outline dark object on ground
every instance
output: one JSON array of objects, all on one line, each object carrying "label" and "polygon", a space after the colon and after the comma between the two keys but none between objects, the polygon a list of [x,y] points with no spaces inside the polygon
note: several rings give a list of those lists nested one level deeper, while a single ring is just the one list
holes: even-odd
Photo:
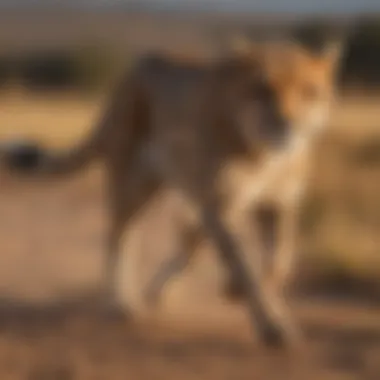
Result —
[{"label": "dark object on ground", "polygon": [[43,149],[37,144],[31,141],[23,140],[16,140],[18,141],[13,141],[1,143],[0,148],[0,155],[4,164],[10,169],[14,169],[20,171],[27,171],[32,170],[39,166],[44,158],[45,154]]}]

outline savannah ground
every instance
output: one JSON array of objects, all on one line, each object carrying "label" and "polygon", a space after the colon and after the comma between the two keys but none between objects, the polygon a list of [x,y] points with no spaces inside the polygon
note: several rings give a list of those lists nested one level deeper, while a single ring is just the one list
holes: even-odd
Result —
[{"label": "savannah ground", "polygon": [[[122,302],[128,300],[140,318],[130,323],[116,318],[107,320],[99,316],[86,294],[95,292],[101,275],[105,231],[107,220],[103,199],[104,192],[101,169],[95,165],[89,170],[68,179],[43,183],[1,175],[0,198],[0,312],[0,379],[62,380],[107,379],[378,379],[380,375],[380,306],[375,297],[333,297],[335,288],[328,287],[320,297],[307,295],[293,297],[294,311],[307,335],[307,348],[301,353],[290,357],[256,348],[242,305],[228,303],[220,294],[224,274],[207,242],[191,268],[167,290],[160,309],[152,315],[145,314],[139,291],[152,272],[168,253],[172,229],[170,217],[171,203],[170,195],[163,194],[144,210],[125,237],[119,280],[119,294]],[[379,97],[357,96],[345,97],[332,121],[339,142],[323,145],[319,152],[311,189],[320,201],[317,206],[326,211],[302,242],[305,253],[302,266],[316,285],[323,285],[327,275],[346,279],[343,291],[352,283],[370,283],[365,289],[376,289],[380,271],[379,211],[380,177],[380,164],[346,166],[346,153],[378,138]],[[1,96],[0,139],[18,136],[32,137],[54,148],[63,148],[84,137],[101,111],[102,99],[67,96],[32,96],[16,91]],[[341,200],[345,190],[350,189],[350,199],[366,218],[350,219],[346,204]],[[305,276],[297,275],[301,280],[295,287],[306,287]]]}]

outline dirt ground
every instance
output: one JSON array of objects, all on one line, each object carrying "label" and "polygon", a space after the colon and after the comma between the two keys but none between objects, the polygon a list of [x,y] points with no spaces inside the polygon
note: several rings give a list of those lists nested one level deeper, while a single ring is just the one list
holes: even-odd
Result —
[{"label": "dirt ground", "polygon": [[294,310],[306,334],[306,345],[302,351],[287,355],[260,349],[251,333],[242,306],[229,304],[218,294],[223,275],[211,252],[200,256],[187,273],[168,289],[160,310],[148,317],[139,301],[138,289],[164,256],[170,221],[170,202],[165,198],[152,205],[135,225],[125,242],[120,270],[119,292],[122,303],[128,300],[136,312],[136,319],[128,320],[99,314],[89,303],[69,301],[97,288],[101,273],[103,241],[106,221],[102,198],[102,177],[96,172],[65,181],[42,184],[2,176],[0,195],[0,293],[3,299],[0,314],[0,376],[1,380],[14,379],[42,380],[101,379],[272,379],[378,379],[380,375],[380,307],[305,299],[294,301]]},{"label": "dirt ground", "polygon": [[[224,274],[207,243],[202,247],[193,265],[167,289],[158,311],[147,310],[141,299],[141,289],[156,267],[170,252],[170,242],[174,232],[171,223],[172,199],[164,194],[148,207],[134,223],[123,244],[117,288],[121,305],[128,305],[136,318],[126,319],[102,315],[90,297],[96,292],[101,277],[105,230],[107,221],[104,205],[101,173],[95,168],[87,174],[65,180],[40,183],[12,178],[0,173],[0,379],[54,380],[119,379],[290,379],[313,380],[380,379],[380,305],[374,303],[305,298],[291,300],[295,314],[305,332],[306,344],[302,351],[287,355],[260,349],[250,328],[242,305],[228,303],[221,295]],[[69,145],[89,129],[97,113],[97,103],[43,97],[33,100],[8,97],[2,100],[0,137],[5,138],[20,136],[33,136],[53,146]],[[336,117],[335,125],[342,125],[353,139],[358,139],[365,129],[378,128],[378,100],[365,101],[358,110],[359,99],[353,99]]]}]

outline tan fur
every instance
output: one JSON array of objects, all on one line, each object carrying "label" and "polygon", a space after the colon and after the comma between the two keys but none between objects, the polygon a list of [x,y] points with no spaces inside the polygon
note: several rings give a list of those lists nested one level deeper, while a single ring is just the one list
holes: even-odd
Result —
[{"label": "tan fur", "polygon": [[[326,126],[329,107],[334,99],[334,91],[335,63],[339,58],[337,46],[331,44],[321,56],[324,60],[318,61],[318,57],[305,56],[297,59],[309,58],[309,63],[306,59],[299,67],[299,77],[306,79],[306,83],[315,83],[317,91],[320,91],[320,98],[314,99],[317,111],[315,119],[303,125],[295,124],[290,144],[283,150],[263,152],[257,160],[232,160],[227,163],[219,182],[219,188],[235,195],[227,219],[238,225],[239,232],[247,234],[246,238],[252,245],[256,269],[261,268],[262,283],[267,289],[268,295],[283,315],[287,310],[283,304],[283,289],[287,282],[293,266],[297,245],[298,219],[301,202],[306,190],[308,173],[314,146]],[[195,247],[200,239],[201,231],[195,229],[196,234],[189,242],[186,228],[182,246],[176,246],[173,257],[161,267],[147,289],[147,296],[152,302],[156,302],[162,289],[172,276],[178,274],[186,268]],[[277,83],[279,99],[286,104],[291,88],[282,88]],[[251,47],[249,43],[239,41],[237,46],[240,54],[245,53]],[[232,277],[231,292],[241,291],[239,284]],[[247,209],[254,215],[253,225],[247,218]],[[271,45],[272,53],[279,53]],[[302,102],[298,100],[298,106],[302,108]],[[270,63],[273,69],[276,61]],[[285,63],[280,59],[279,66]],[[275,46],[280,49],[284,46]]]},{"label": "tan fur", "polygon": [[[148,294],[154,298],[170,277],[185,267],[202,230],[212,239],[233,280],[245,293],[253,323],[257,324],[259,334],[267,342],[284,342],[293,334],[283,306],[275,293],[269,295],[262,283],[263,271],[257,260],[252,260],[251,248],[255,244],[245,210],[248,205],[262,204],[267,193],[266,185],[273,185],[272,175],[267,180],[268,165],[274,157],[273,179],[283,172],[283,161],[275,158],[285,154],[289,163],[284,166],[294,166],[290,161],[302,162],[302,157],[293,157],[294,150],[287,148],[290,138],[320,124],[330,100],[333,86],[332,81],[335,57],[328,55],[314,56],[297,46],[283,44],[256,46],[241,43],[237,50],[213,61],[176,58],[154,54],[142,58],[121,82],[114,94],[102,120],[91,138],[78,148],[66,153],[49,157],[39,169],[47,175],[61,175],[79,169],[92,158],[101,157],[105,160],[109,182],[111,219],[105,284],[108,297],[112,297],[119,240],[126,226],[161,185],[172,187],[182,196],[191,215],[184,213],[180,226],[183,231],[177,254],[154,278]],[[294,195],[287,198],[288,190],[279,197],[275,190],[270,197],[270,202],[281,215],[278,260],[279,266],[284,268],[281,257],[288,257],[286,242],[293,233]],[[269,228],[259,219],[255,235],[266,244],[259,231],[264,226],[264,235]],[[257,194],[250,189],[248,198],[243,191],[249,182],[250,187],[263,187]],[[302,176],[296,176],[295,184],[303,183]],[[288,176],[286,183],[292,182]]]}]

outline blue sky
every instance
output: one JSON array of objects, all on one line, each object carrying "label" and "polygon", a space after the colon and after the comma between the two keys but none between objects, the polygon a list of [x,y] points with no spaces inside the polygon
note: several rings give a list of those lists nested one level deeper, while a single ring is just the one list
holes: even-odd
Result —
[{"label": "blue sky", "polygon": [[154,8],[168,9],[181,8],[220,10],[268,12],[295,12],[308,13],[312,12],[325,13],[346,13],[350,14],[360,12],[380,12],[380,0],[0,0],[0,5],[10,5],[15,6],[28,4],[28,6],[45,4],[50,5],[61,5],[76,6],[80,5],[88,7],[111,7],[116,5],[120,6],[134,4],[145,5],[148,9],[152,4]]}]

